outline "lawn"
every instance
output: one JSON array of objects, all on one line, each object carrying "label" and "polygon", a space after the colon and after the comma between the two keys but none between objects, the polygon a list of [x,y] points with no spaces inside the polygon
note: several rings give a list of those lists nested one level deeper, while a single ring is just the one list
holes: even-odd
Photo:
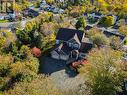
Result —
[{"label": "lawn", "polygon": [[0,23],[4,23],[9,21],[8,20],[0,20]]}]

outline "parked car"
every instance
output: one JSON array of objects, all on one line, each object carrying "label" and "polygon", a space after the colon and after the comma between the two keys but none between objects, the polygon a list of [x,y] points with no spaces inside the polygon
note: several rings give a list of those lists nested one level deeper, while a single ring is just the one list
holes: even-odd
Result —
[{"label": "parked car", "polygon": [[39,14],[37,11],[30,9],[28,11],[28,16],[34,18],[32,17],[37,17]]},{"label": "parked car", "polygon": [[61,8],[59,11],[59,14],[63,14],[64,12],[63,8],[62,10]]},{"label": "parked car", "polygon": [[4,20],[4,16],[0,16],[0,20]]},{"label": "parked car", "polygon": [[4,17],[4,20],[10,20],[12,18],[8,15]]},{"label": "parked car", "polygon": [[9,15],[13,20],[15,18],[15,14],[13,13],[14,14],[9,14]]}]

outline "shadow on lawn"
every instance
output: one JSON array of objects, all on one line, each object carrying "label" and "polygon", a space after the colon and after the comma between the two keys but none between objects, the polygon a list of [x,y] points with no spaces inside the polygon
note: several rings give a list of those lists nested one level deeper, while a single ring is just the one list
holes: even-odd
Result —
[{"label": "shadow on lawn", "polygon": [[75,77],[77,74],[75,71],[71,70],[66,66],[66,62],[61,60],[56,60],[49,57],[41,57],[40,60],[40,72],[38,73],[42,73],[47,75],[51,75],[53,73],[63,70],[65,70],[65,73],[70,77]]}]

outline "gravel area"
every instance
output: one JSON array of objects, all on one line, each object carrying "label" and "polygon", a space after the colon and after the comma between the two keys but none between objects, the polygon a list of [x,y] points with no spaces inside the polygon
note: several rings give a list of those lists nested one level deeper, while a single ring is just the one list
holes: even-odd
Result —
[{"label": "gravel area", "polygon": [[42,57],[42,61],[40,69],[43,74],[47,74],[51,75],[49,76],[57,87],[58,87],[62,90],[66,90],[66,91],[70,90],[74,89],[73,90],[77,88],[79,85],[84,83],[84,79],[80,76],[76,74],[73,70],[70,70],[70,69],[66,67],[66,62],[64,61],[56,60],[48,57],[44,57],[43,59]]}]

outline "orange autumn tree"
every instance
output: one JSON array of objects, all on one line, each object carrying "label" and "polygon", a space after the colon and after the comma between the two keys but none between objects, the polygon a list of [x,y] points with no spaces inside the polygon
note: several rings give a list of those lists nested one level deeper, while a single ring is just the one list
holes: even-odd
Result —
[{"label": "orange autumn tree", "polygon": [[39,48],[35,47],[34,48],[33,47],[31,51],[32,53],[35,57],[40,57],[41,55],[41,50]]}]

